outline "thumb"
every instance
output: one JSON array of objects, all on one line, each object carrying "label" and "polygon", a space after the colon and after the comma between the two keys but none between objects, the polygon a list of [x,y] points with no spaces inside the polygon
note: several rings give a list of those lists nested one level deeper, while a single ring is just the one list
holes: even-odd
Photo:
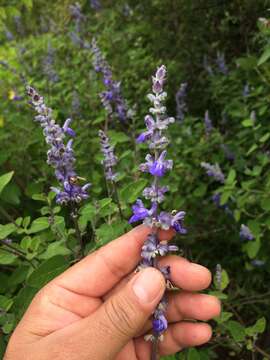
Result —
[{"label": "thumb", "polygon": [[146,268],[134,276],[121,290],[111,297],[98,309],[96,313],[91,316],[91,324],[96,323],[98,329],[96,334],[100,334],[101,349],[101,353],[99,355],[99,359],[114,359],[117,354],[127,343],[131,339],[136,336],[143,327],[148,319],[163,296],[165,289],[165,283],[163,275],[157,270],[153,268]]}]

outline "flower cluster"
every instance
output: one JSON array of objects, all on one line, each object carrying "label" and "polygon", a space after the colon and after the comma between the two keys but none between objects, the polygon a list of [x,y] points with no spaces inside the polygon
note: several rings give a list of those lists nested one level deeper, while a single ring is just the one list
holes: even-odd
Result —
[{"label": "flower cluster", "polygon": [[73,31],[69,34],[72,41],[74,45],[80,46],[84,47],[84,43],[82,39],[81,38],[82,24],[86,19],[85,14],[84,16],[81,9],[81,5],[78,3],[73,4],[75,5],[70,5],[69,8],[71,17],[74,21],[75,22],[75,26],[74,31]]},{"label": "flower cluster", "polygon": [[104,168],[105,174],[106,179],[110,181],[115,181],[117,177],[117,172],[116,174],[113,170],[114,167],[117,163],[117,158],[114,154],[114,147],[110,144],[108,136],[106,135],[104,131],[100,130],[99,133],[101,148],[102,151],[104,156],[104,160],[102,160],[102,164]]},{"label": "flower cluster", "polygon": [[232,215],[232,212],[229,207],[227,203],[226,203],[222,205],[221,204],[221,197],[220,193],[216,193],[212,196],[212,200],[213,202],[216,206],[216,207],[221,209],[225,211],[225,213],[230,214],[228,215]]},{"label": "flower cluster", "polygon": [[247,82],[244,86],[242,95],[243,95],[244,98],[248,97],[250,93],[250,87],[248,83]]},{"label": "flower cluster", "polygon": [[226,64],[225,57],[224,53],[218,52],[217,53],[216,64],[217,64],[219,72],[223,74],[224,75],[228,75],[229,71],[228,72],[228,68]]},{"label": "flower cluster", "polygon": [[209,115],[209,111],[207,110],[205,113],[204,122],[205,128],[205,132],[206,136],[209,136],[213,129],[212,121],[211,120]]},{"label": "flower cluster", "polygon": [[214,73],[212,68],[210,64],[209,63],[208,56],[206,55],[204,55],[203,60],[203,66],[205,70],[208,74],[208,75],[212,76]]},{"label": "flower cluster", "polygon": [[98,0],[90,0],[90,5],[92,9],[96,10],[100,10],[101,8],[101,2]]},{"label": "flower cluster", "polygon": [[217,164],[217,163],[213,165],[205,162],[201,162],[201,166],[206,170],[206,174],[210,177],[212,177],[217,181],[223,184],[225,181],[225,177],[221,169],[220,168],[219,164]]},{"label": "flower cluster", "polygon": [[[163,211],[159,211],[159,205],[164,199],[164,195],[168,190],[168,186],[161,186],[159,182],[166,172],[172,169],[173,161],[167,158],[167,152],[165,149],[169,142],[168,138],[164,133],[170,124],[174,122],[174,118],[166,116],[166,107],[163,105],[167,95],[163,88],[166,77],[166,70],[165,66],[161,66],[157,70],[152,80],[152,93],[147,96],[152,104],[150,108],[150,114],[145,117],[146,131],[139,135],[136,142],[143,143],[147,143],[151,153],[146,155],[146,162],[140,165],[140,171],[149,173],[153,176],[153,180],[152,184],[144,189],[143,196],[151,202],[150,208],[146,207],[141,199],[138,199],[132,208],[133,214],[129,221],[131,223],[141,221],[146,225],[152,227],[152,232],[148,237],[143,246],[141,254],[142,258],[140,267],[152,266],[157,267],[156,258],[178,250],[177,246],[170,245],[166,242],[160,242],[158,237],[157,230],[159,228],[166,230],[172,228],[177,232],[181,234],[185,234],[186,230],[183,225],[185,214],[183,211],[172,211],[171,213]],[[149,339],[154,340],[162,338],[162,334],[167,328],[167,321],[165,316],[166,304],[165,295],[154,313],[152,322],[153,334]],[[167,281],[169,281],[170,273],[169,267],[159,269],[162,273]]]},{"label": "flower cluster", "polygon": [[220,146],[223,151],[226,158],[230,161],[234,161],[235,159],[235,155],[226,144],[221,144]]},{"label": "flower cluster", "polygon": [[47,77],[49,81],[49,82],[54,83],[58,81],[59,79],[58,75],[55,70],[54,68],[55,56],[55,51],[50,42],[48,44],[47,54],[43,62],[43,71],[44,73]]},{"label": "flower cluster", "polygon": [[251,231],[246,225],[242,224],[240,230],[240,237],[241,239],[250,241],[254,239],[254,236]]},{"label": "flower cluster", "polygon": [[72,144],[73,140],[71,138],[66,145],[64,141],[67,133],[70,137],[75,137],[75,132],[70,127],[71,119],[67,119],[62,127],[55,123],[52,113],[52,109],[47,107],[42,96],[41,97],[34,88],[27,86],[27,93],[31,100],[31,104],[37,113],[35,117],[35,121],[39,122],[43,130],[46,142],[51,147],[47,153],[47,163],[55,169],[55,175],[57,179],[62,185],[62,189],[55,188],[51,188],[56,194],[56,201],[61,204],[74,203],[79,203],[84,199],[88,198],[87,190],[91,184],[81,186],[77,183],[79,179],[74,169],[74,165],[75,159]]},{"label": "flower cluster", "polygon": [[179,88],[175,96],[176,104],[176,119],[180,121],[183,121],[185,117],[185,114],[188,110],[186,102],[187,90],[188,84],[186,83],[182,83]]},{"label": "flower cluster", "polygon": [[128,117],[128,113],[126,104],[122,96],[121,91],[121,83],[113,80],[112,72],[108,64],[100,50],[95,39],[93,39],[91,49],[93,56],[93,64],[94,68],[97,73],[102,73],[103,77],[103,82],[106,88],[106,90],[100,93],[101,101],[110,118],[115,114],[119,118],[121,122],[125,122]]}]

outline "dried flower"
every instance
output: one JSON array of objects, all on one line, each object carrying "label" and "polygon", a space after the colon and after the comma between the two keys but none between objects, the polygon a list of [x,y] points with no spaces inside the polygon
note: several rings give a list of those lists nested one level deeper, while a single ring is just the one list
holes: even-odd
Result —
[{"label": "dried flower", "polygon": [[71,139],[65,144],[64,139],[65,141],[66,134],[73,137],[75,136],[75,132],[70,127],[71,119],[67,119],[62,128],[53,120],[52,109],[48,108],[44,102],[44,100],[33,87],[27,86],[27,93],[31,100],[31,104],[34,108],[38,115],[35,117],[35,121],[39,122],[43,130],[46,142],[51,147],[47,153],[47,163],[55,169],[55,176],[62,186],[61,189],[53,187],[52,189],[56,194],[56,201],[61,204],[74,203],[79,203],[84,199],[88,198],[87,188],[89,188],[90,184],[80,186],[78,182],[78,177],[75,171],[74,166],[75,159],[72,144],[73,140]]},{"label": "dried flower", "polygon": [[208,176],[211,177],[212,177],[217,181],[221,183],[224,183],[225,181],[225,177],[220,168],[219,164],[217,164],[217,163],[213,165],[209,163],[203,162],[201,162],[201,166],[205,169]]}]

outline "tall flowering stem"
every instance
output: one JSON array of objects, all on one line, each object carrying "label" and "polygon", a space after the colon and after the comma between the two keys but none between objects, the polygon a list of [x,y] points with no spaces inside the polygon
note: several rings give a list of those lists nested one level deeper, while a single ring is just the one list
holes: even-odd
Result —
[{"label": "tall flowering stem", "polygon": [[[93,39],[91,48],[93,56],[93,64],[94,68],[97,73],[102,73],[103,77],[103,82],[105,86],[106,90],[100,93],[101,101],[105,109],[108,114],[108,119],[111,119],[114,115],[119,118],[122,123],[127,121],[128,117],[128,112],[126,103],[122,96],[121,91],[121,83],[113,80],[112,72],[110,67],[99,48],[95,39]],[[109,126],[106,124],[106,128]]]},{"label": "tall flowering stem", "polygon": [[181,83],[179,88],[175,96],[176,104],[176,119],[180,121],[181,122],[184,120],[186,112],[188,111],[188,106],[187,108],[186,100],[188,84],[185,82],[186,83]]},{"label": "tall flowering stem", "polygon": [[35,117],[35,121],[40,123],[41,128],[42,127],[46,142],[50,148],[47,153],[47,163],[53,167],[55,172],[55,176],[60,185],[60,188],[51,187],[51,190],[56,193],[56,202],[62,205],[68,205],[71,210],[71,216],[74,222],[76,233],[80,246],[80,252],[83,253],[83,242],[78,225],[77,218],[78,204],[89,197],[87,191],[90,186],[89,182],[81,187],[80,180],[84,180],[77,175],[74,167],[75,159],[74,152],[72,148],[73,139],[71,139],[65,142],[66,135],[73,137],[77,134],[70,128],[71,119],[67,119],[62,127],[56,123],[53,118],[52,109],[46,106],[43,98],[33,87],[27,86],[27,93],[30,98],[30,102],[37,114]]},{"label": "tall flowering stem", "polygon": [[[157,69],[152,79],[152,93],[147,96],[152,104],[149,110],[150,114],[145,116],[146,131],[139,135],[136,142],[143,143],[147,142],[149,147],[150,153],[146,155],[146,162],[140,165],[140,170],[153,176],[150,186],[146,187],[143,192],[143,196],[151,202],[150,208],[146,207],[141,199],[138,199],[132,208],[133,214],[129,221],[131,223],[141,221],[152,228],[152,231],[143,245],[141,255],[142,259],[139,268],[150,267],[154,267],[160,270],[169,285],[170,271],[170,267],[160,268],[158,264],[158,258],[167,254],[178,250],[177,246],[171,245],[165,242],[159,240],[158,229],[162,229],[167,230],[172,228],[177,232],[181,234],[185,234],[186,230],[183,226],[185,212],[172,211],[171,213],[159,210],[160,205],[163,201],[169,187],[160,185],[160,180],[173,166],[173,161],[166,158],[167,156],[166,148],[169,142],[165,132],[170,124],[176,120],[166,115],[166,108],[164,104],[167,94],[163,89],[166,78],[166,67],[163,65]],[[152,333],[145,338],[153,340],[152,356],[152,360],[157,359],[158,340],[162,340],[164,333],[169,325],[165,316],[167,304],[166,294],[162,298],[153,315],[152,324]]]},{"label": "tall flowering stem", "polygon": [[104,131],[100,130],[99,133],[100,140],[101,150],[104,156],[104,159],[102,160],[102,164],[104,168],[105,177],[106,181],[108,194],[109,196],[111,195],[110,190],[110,185],[111,185],[119,211],[120,217],[123,221],[123,215],[119,197],[118,194],[117,187],[116,183],[118,174],[114,171],[114,167],[116,166],[118,160],[114,153],[114,148],[110,143],[110,141],[108,137]]}]

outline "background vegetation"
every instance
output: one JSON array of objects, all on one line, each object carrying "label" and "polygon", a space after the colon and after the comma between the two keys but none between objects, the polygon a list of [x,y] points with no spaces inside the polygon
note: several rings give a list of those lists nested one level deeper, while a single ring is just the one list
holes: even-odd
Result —
[{"label": "background vegetation", "polygon": [[[71,115],[76,133],[75,147],[78,173],[92,183],[90,198],[80,209],[79,222],[86,254],[116,237],[128,228],[127,220],[119,220],[117,205],[108,197],[101,164],[102,155],[99,148],[98,129],[103,127],[107,115],[100,102],[99,94],[104,88],[101,77],[93,70],[91,50],[84,45],[96,38],[101,49],[112,68],[114,78],[121,82],[122,92],[129,106],[135,113],[130,121],[123,124],[116,118],[111,121],[109,133],[119,160],[119,196],[125,219],[131,215],[130,208],[145,186],[145,181],[138,171],[138,164],[145,154],[144,146],[135,146],[134,139],[144,127],[143,119],[149,106],[146,96],[150,88],[151,75],[157,66],[164,63],[168,69],[168,114],[177,115],[176,95],[181,83],[188,82],[184,120],[178,120],[170,129],[171,144],[169,150],[176,165],[170,177],[170,192],[166,201],[169,208],[182,209],[187,212],[186,223],[189,234],[176,240],[185,256],[210,268],[215,275],[217,263],[223,268],[221,281],[217,278],[209,292],[214,293],[224,302],[221,316],[213,321],[214,336],[210,344],[198,349],[190,349],[170,358],[191,360],[222,359],[270,359],[269,292],[270,268],[270,146],[269,107],[270,93],[270,25],[269,14],[270,2],[265,0],[138,0],[99,1],[78,1],[83,15],[79,29],[76,18],[70,10],[71,0],[49,2],[45,0],[1,0],[0,5],[0,97],[0,284],[0,353],[3,354],[9,336],[36,292],[51,279],[63,271],[74,261],[78,248],[75,231],[67,208],[56,205],[50,186],[56,185],[53,171],[46,163],[47,146],[27,99],[22,77],[42,93],[60,125]],[[222,185],[206,174],[200,162],[218,163],[226,179]],[[242,240],[239,235],[241,224],[247,225],[253,235],[253,240]],[[207,109],[212,123],[210,131],[203,119]],[[217,193],[221,196],[218,204],[211,198]],[[223,53],[226,64],[221,63]]]}]

